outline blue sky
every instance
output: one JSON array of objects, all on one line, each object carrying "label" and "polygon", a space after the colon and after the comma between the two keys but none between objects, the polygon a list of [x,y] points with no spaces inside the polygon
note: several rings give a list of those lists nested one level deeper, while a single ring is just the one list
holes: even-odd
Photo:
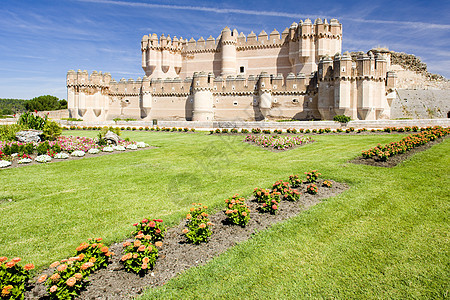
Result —
[{"label": "blue sky", "polygon": [[142,77],[140,41],[144,34],[155,33],[186,38],[217,37],[226,25],[248,35],[253,30],[257,35],[262,29],[269,33],[275,28],[280,32],[294,22],[307,18],[337,18],[343,25],[343,51],[366,51],[374,47],[383,46],[393,50],[417,55],[427,64],[430,72],[439,73],[450,79],[450,1],[298,1],[252,1],[198,1],[100,0],[63,0],[23,1],[0,0],[0,98],[10,98],[29,99],[40,95],[49,94],[66,99],[65,77],[69,69],[110,72],[115,79]]}]

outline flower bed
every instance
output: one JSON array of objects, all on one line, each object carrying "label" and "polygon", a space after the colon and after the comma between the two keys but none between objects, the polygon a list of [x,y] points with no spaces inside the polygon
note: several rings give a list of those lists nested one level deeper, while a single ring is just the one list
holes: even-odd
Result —
[{"label": "flower bed", "polygon": [[388,144],[384,145],[379,144],[375,147],[368,150],[362,151],[362,157],[365,159],[373,159],[377,161],[387,161],[390,157],[407,152],[419,146],[423,145],[440,137],[444,137],[450,133],[450,128],[444,128],[437,126],[438,127],[429,128],[419,133],[409,135],[398,142],[392,142]]},{"label": "flower bed", "polygon": [[303,137],[281,136],[251,135],[247,135],[244,141],[255,144],[264,148],[279,150],[287,150],[296,146],[299,146],[313,141],[312,137]]}]

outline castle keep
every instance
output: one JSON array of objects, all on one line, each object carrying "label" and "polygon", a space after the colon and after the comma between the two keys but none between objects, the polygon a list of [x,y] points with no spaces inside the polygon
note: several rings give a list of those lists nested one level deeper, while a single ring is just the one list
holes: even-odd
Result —
[{"label": "castle keep", "polygon": [[396,74],[390,71],[390,51],[376,51],[359,55],[354,61],[348,52],[341,55],[342,35],[342,26],[336,19],[328,20],[315,19],[314,24],[308,19],[293,24],[281,33],[275,30],[268,34],[263,31],[258,35],[252,32],[247,36],[225,27],[217,38],[186,39],[155,34],[144,35],[141,42],[143,78],[115,81],[109,73],[94,72],[90,75],[85,71],[68,71],[67,76],[68,103],[70,116],[88,121],[102,121],[117,118],[131,118],[139,120],[190,120],[199,121],[285,119],[332,119],[334,115],[345,114],[354,119],[372,120],[390,117],[390,107],[396,82]]}]

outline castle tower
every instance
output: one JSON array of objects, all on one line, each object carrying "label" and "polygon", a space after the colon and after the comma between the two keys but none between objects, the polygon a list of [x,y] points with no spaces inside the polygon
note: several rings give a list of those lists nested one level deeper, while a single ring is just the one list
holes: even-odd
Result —
[{"label": "castle tower", "polygon": [[210,121],[214,120],[213,97],[210,84],[208,75],[204,71],[199,73],[194,73],[192,85],[194,97],[193,110],[193,114],[192,121]]},{"label": "castle tower", "polygon": [[343,56],[336,55],[334,59],[334,100],[334,115],[344,115],[348,116],[352,119],[357,119],[357,113],[356,104],[354,103],[351,90],[352,90],[351,80],[352,72],[352,60],[350,55],[347,51]]},{"label": "castle tower", "polygon": [[221,76],[225,78],[229,75],[236,76],[236,50],[237,38],[229,28],[227,26],[222,30],[221,37],[222,55],[221,60],[222,58]]},{"label": "castle tower", "polygon": [[262,72],[259,76],[258,88],[259,90],[259,106],[261,113],[264,118],[268,118],[267,117],[272,107],[273,98],[272,100],[272,86],[269,74],[266,72]]}]

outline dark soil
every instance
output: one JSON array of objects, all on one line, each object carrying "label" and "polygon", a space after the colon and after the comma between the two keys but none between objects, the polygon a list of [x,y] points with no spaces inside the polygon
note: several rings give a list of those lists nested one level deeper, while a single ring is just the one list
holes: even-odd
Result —
[{"label": "dark soil", "polygon": [[17,163],[18,159],[16,157],[12,162],[12,163],[9,167],[1,168],[0,170],[3,169],[7,169],[19,167],[23,167],[32,165],[41,164],[48,164],[58,162],[68,161],[73,160],[77,160],[85,158],[93,157],[97,157],[105,155],[109,155],[127,152],[132,152],[151,149],[156,148],[156,147],[149,146],[149,147],[142,148],[138,148],[135,150],[126,149],[125,151],[118,151],[114,150],[113,152],[106,152],[100,151],[99,153],[95,154],[90,154],[86,152],[86,154],[82,157],[77,157],[69,155],[70,156],[66,159],[59,159],[51,158],[53,159],[49,162],[45,163],[40,163],[34,160],[37,156],[37,154],[30,155],[32,159],[32,162],[24,164],[19,164]]},{"label": "dark soil", "polygon": [[[90,283],[78,299],[130,299],[142,293],[145,288],[151,288],[161,286],[180,273],[194,266],[203,265],[236,244],[250,239],[256,232],[266,229],[272,225],[297,215],[310,207],[319,203],[324,199],[337,195],[350,188],[345,184],[334,182],[332,188],[322,187],[322,179],[317,182],[318,194],[312,195],[306,193],[307,184],[303,184],[298,189],[301,193],[301,198],[298,202],[280,201],[279,210],[275,215],[258,213],[257,209],[260,205],[251,199],[247,201],[251,211],[249,224],[244,228],[234,225],[226,225],[224,212],[220,211],[210,216],[210,220],[216,225],[212,228],[213,233],[208,242],[197,245],[187,243],[181,233],[186,221],[181,222],[177,227],[169,228],[165,237],[163,246],[159,253],[159,257],[153,269],[144,276],[139,276],[133,273],[129,273],[124,270],[120,261],[123,248],[121,243],[112,244],[110,248],[115,254],[107,268],[97,271],[89,277]],[[45,294],[45,286],[37,285],[24,298],[29,299],[42,299]]]},{"label": "dark soil", "polygon": [[361,156],[348,162],[358,164],[363,164],[372,166],[383,167],[387,167],[389,168],[394,167],[405,160],[417,153],[426,150],[430,148],[434,145],[440,143],[447,137],[443,137],[427,143],[418,147],[412,149],[404,153],[395,155],[396,156],[389,157],[387,161],[381,161],[377,158],[370,158],[366,159]]}]

